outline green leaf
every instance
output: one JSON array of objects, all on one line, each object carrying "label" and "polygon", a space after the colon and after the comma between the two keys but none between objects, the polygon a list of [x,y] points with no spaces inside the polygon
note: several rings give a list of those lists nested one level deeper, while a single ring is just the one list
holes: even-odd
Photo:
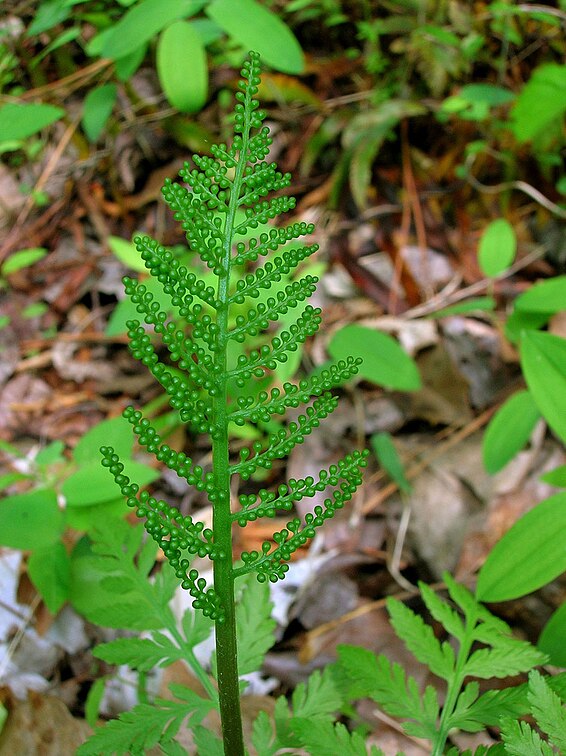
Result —
[{"label": "green leaf", "polygon": [[131,457],[134,443],[134,437],[130,423],[124,417],[120,416],[99,423],[91,428],[77,443],[73,451],[73,458],[78,464],[89,463],[101,460],[100,447],[107,444],[110,439],[117,454],[123,459]]},{"label": "green leaf", "polygon": [[[341,723],[333,723],[328,721],[301,719],[293,718],[291,722],[292,731],[299,737],[302,746],[311,754],[339,754],[343,756],[367,756],[365,740],[359,733],[349,733],[345,725]],[[376,752],[383,756],[383,751]]]},{"label": "green leaf", "polygon": [[117,86],[111,82],[91,89],[87,94],[84,100],[82,120],[82,126],[85,134],[90,142],[95,143],[103,131],[107,121],[111,114],[117,98]]},{"label": "green leaf", "polygon": [[135,52],[143,45],[148,42],[173,21],[191,16],[198,12],[205,4],[204,0],[143,0],[131,8],[112,28],[110,32],[106,34],[101,51],[101,56],[117,60]]},{"label": "green leaf", "polygon": [[85,719],[92,729],[96,726],[99,714],[100,706],[105,691],[106,679],[103,677],[96,679],[89,689],[85,703]]},{"label": "green leaf", "polygon": [[432,627],[424,622],[422,618],[416,614],[400,601],[390,598],[387,601],[387,609],[390,615],[391,623],[395,631],[418,661],[428,666],[433,673],[447,680],[451,679],[454,673],[455,656],[452,647],[446,642],[441,644],[435,636]]},{"label": "green leaf", "polygon": [[35,12],[33,20],[26,31],[26,37],[36,36],[50,29],[66,20],[72,13],[72,5],[64,0],[52,0],[40,3]]},{"label": "green leaf", "polygon": [[0,544],[16,549],[27,550],[41,549],[52,545],[57,542],[64,528],[64,513],[58,506],[56,493],[51,489],[40,489],[26,493],[9,496],[3,499],[0,508]]},{"label": "green leaf", "polygon": [[566,711],[560,698],[551,690],[546,679],[536,670],[532,670],[529,675],[529,691],[528,696],[531,707],[531,711],[538,725],[549,737],[550,742],[558,749],[559,753],[566,753]]},{"label": "green leaf", "polygon": [[505,718],[501,720],[501,736],[505,745],[505,753],[514,756],[556,756],[554,751],[527,722],[510,719]]},{"label": "green leaf", "polygon": [[519,142],[524,142],[537,137],[550,125],[552,121],[559,118],[566,109],[566,66],[553,63],[546,63],[535,69],[526,85],[522,89],[511,112],[512,123],[511,127]]},{"label": "green leaf", "polygon": [[515,232],[511,224],[506,220],[501,218],[491,222],[484,231],[480,239],[478,251],[478,262],[482,271],[486,276],[495,277],[507,270],[515,258],[517,243]]},{"label": "green leaf", "polygon": [[461,619],[457,612],[452,609],[446,602],[440,599],[434,590],[424,583],[419,582],[419,590],[427,608],[435,620],[441,623],[450,635],[460,641],[464,638],[465,630]]},{"label": "green leaf", "polygon": [[517,392],[508,398],[491,419],[483,436],[482,449],[484,466],[488,473],[495,474],[505,466],[522,448],[527,442],[540,416],[538,408],[529,391],[523,390]]},{"label": "green leaf", "polygon": [[566,637],[566,603],[563,603],[552,615],[544,627],[537,643],[538,648],[549,656],[550,664],[562,667],[566,667],[566,645],[564,641]]},{"label": "green leaf", "polygon": [[496,302],[493,297],[487,296],[483,297],[473,298],[441,309],[426,316],[429,319],[437,319],[454,315],[480,311],[490,312],[496,309]]},{"label": "green leaf", "polygon": [[206,55],[201,39],[193,24],[183,21],[175,21],[161,33],[157,47],[157,71],[162,88],[170,104],[181,112],[192,113],[199,112],[206,102],[208,90],[208,71]]},{"label": "green leaf", "polygon": [[439,709],[436,693],[433,688],[427,688],[426,699],[421,696],[418,686],[414,678],[406,676],[404,669],[398,663],[392,663],[383,655],[376,656],[368,650],[358,647],[343,645],[338,647],[339,664],[337,669],[351,679],[351,686],[348,692],[350,700],[365,697],[370,697],[391,716],[400,717],[410,720],[403,728],[410,727],[413,733],[418,732],[421,737],[433,739],[437,732],[437,720]]},{"label": "green leaf", "polygon": [[13,253],[3,264],[1,268],[1,272],[3,276],[9,275],[21,269],[32,265],[46,256],[48,252],[46,248],[27,248]]},{"label": "green leaf", "polygon": [[550,315],[561,311],[566,310],[566,274],[536,283],[518,297],[514,302],[514,309],[523,312],[542,313]]},{"label": "green leaf", "polygon": [[[164,744],[173,739],[185,721],[187,726],[199,724],[213,707],[212,702],[201,698],[195,693],[185,688],[185,695],[182,701],[171,701],[158,698],[154,704],[139,704],[129,711],[123,713],[116,719],[97,729],[92,737],[77,750],[77,756],[100,756],[100,754],[116,754],[120,756],[146,753],[163,740]],[[177,688],[181,686],[169,686]]]},{"label": "green leaf", "polygon": [[28,573],[32,582],[42,597],[44,602],[51,613],[56,614],[68,598],[69,594],[70,570],[70,559],[62,542],[57,542],[47,548],[35,551],[28,560]]},{"label": "green leaf", "polygon": [[494,602],[514,599],[534,591],[557,577],[566,570],[566,552],[562,533],[566,532],[566,493],[562,492],[546,499],[520,518],[495,546],[479,572],[476,595],[480,601]]},{"label": "green leaf", "polygon": [[496,678],[504,678],[528,671],[537,665],[545,663],[547,656],[528,643],[511,638],[507,638],[505,644],[493,649],[483,648],[472,653],[465,666],[466,675],[485,679]]},{"label": "green leaf", "polygon": [[401,490],[408,494],[412,491],[412,487],[405,475],[404,468],[393,442],[389,433],[379,433],[371,436],[371,443],[379,463]]},{"label": "green leaf", "polygon": [[237,601],[236,613],[238,645],[238,670],[240,676],[260,670],[266,653],[275,643],[274,631],[277,623],[270,617],[273,606],[270,600],[269,583],[259,583],[253,572],[241,579],[243,590],[240,597]]},{"label": "green leaf", "polygon": [[306,684],[301,682],[295,689],[292,696],[293,717],[312,719],[331,718],[342,705],[342,698],[335,684],[330,668],[326,667],[322,672],[317,670],[310,675]]},{"label": "green leaf", "polygon": [[194,736],[194,742],[197,749],[197,753],[209,756],[225,756],[225,751],[222,740],[209,729],[203,726],[198,725],[198,726],[191,728]]},{"label": "green leaf", "polygon": [[334,334],[328,346],[331,356],[336,360],[343,360],[353,354],[363,356],[363,361],[359,368],[358,375],[372,382],[394,390],[409,391],[417,390],[422,386],[418,370],[415,363],[391,336],[376,330],[356,325],[348,325]]},{"label": "green leaf", "polygon": [[[113,478],[105,467],[104,469],[98,460],[82,465],[77,471],[69,476],[63,483],[61,488],[68,507],[86,507],[115,500],[120,491]],[[141,463],[132,460],[124,459],[124,474],[134,480],[141,488],[159,477],[159,472]]]},{"label": "green leaf", "polygon": [[468,709],[467,716],[470,721],[475,721],[484,726],[498,726],[501,716],[517,718],[524,715],[528,712],[527,685],[523,684],[517,686],[490,690],[479,697]]},{"label": "green leaf", "polygon": [[558,487],[566,487],[566,465],[562,465],[557,468],[546,473],[540,476],[540,480],[541,480],[553,486]]},{"label": "green leaf", "polygon": [[257,753],[263,756],[274,756],[275,752],[281,747],[274,733],[274,728],[269,716],[266,711],[260,711],[253,724],[252,743]]},{"label": "green leaf", "polygon": [[508,318],[505,324],[505,335],[507,339],[513,343],[517,343],[520,339],[525,331],[538,329],[544,326],[551,317],[551,313],[540,313],[530,312],[514,309]]},{"label": "green leaf", "polygon": [[183,659],[183,651],[162,633],[154,632],[151,639],[145,638],[123,638],[96,646],[93,651],[93,655],[111,664],[120,665],[125,664],[146,673],[155,667],[163,667],[171,665],[176,660]]},{"label": "green leaf", "polygon": [[236,3],[231,0],[213,0],[206,8],[206,14],[240,44],[246,49],[254,50],[259,53],[264,62],[277,70],[291,74],[303,73],[304,68],[304,57],[298,41],[288,27],[277,15],[253,0],[240,0]]},{"label": "green leaf", "polygon": [[51,105],[36,103],[9,103],[0,107],[0,142],[11,140],[23,140],[35,134],[64,116],[66,112],[62,109]]},{"label": "green leaf", "polygon": [[129,242],[119,237],[109,236],[107,242],[110,249],[116,258],[122,262],[129,268],[137,272],[146,272],[146,268],[141,256],[133,242]]},{"label": "green leaf", "polygon": [[528,331],[523,334],[520,351],[521,355],[521,365],[528,387],[544,418],[555,433],[560,437],[562,441],[566,443],[566,339],[544,332]]},{"label": "green leaf", "polygon": [[[185,639],[187,645],[192,648],[202,642],[208,639],[213,631],[213,621],[201,612],[190,607],[184,613],[182,619],[182,626]],[[174,575],[173,571],[170,572]]]}]

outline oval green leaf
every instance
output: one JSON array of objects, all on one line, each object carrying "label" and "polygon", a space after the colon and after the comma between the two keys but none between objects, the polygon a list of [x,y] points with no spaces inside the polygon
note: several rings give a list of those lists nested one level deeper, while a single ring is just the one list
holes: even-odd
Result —
[{"label": "oval green leaf", "polygon": [[522,336],[520,349],[522,370],[531,393],[539,409],[547,423],[563,442],[566,442],[566,340],[550,333],[534,331],[526,331]]},{"label": "oval green leaf", "polygon": [[0,107],[0,142],[25,139],[63,117],[66,112],[62,109],[51,105],[43,104],[8,103]]},{"label": "oval green leaf", "polygon": [[253,0],[214,0],[206,8],[207,15],[214,21],[229,35],[248,50],[253,50],[259,53],[263,61],[275,69],[290,74],[300,74],[304,69],[304,56],[298,41],[289,28],[277,15]]},{"label": "oval green leaf", "polygon": [[530,593],[553,580],[566,570],[566,540],[564,536],[566,529],[566,492],[562,492],[543,501],[519,519],[494,547],[479,573],[476,591],[477,598],[481,601],[494,602],[512,600]]},{"label": "oval green leaf", "polygon": [[85,134],[90,142],[96,142],[104,129],[107,121],[111,114],[117,98],[117,88],[115,84],[110,83],[95,88],[89,91],[85,98],[84,102],[82,120],[82,126]]},{"label": "oval green leaf", "polygon": [[345,360],[348,356],[363,357],[363,362],[359,368],[358,376],[377,384],[394,390],[407,391],[418,390],[421,386],[421,381],[417,366],[411,358],[390,335],[359,325],[349,325],[337,332],[330,341],[328,348],[329,352],[334,360]]},{"label": "oval green leaf", "polygon": [[190,113],[198,112],[206,102],[208,90],[208,72],[206,55],[200,36],[192,24],[185,21],[177,21],[168,26],[160,36],[157,48],[157,71],[162,88],[170,104],[181,112]]},{"label": "oval green leaf", "polygon": [[535,284],[528,290],[519,296],[514,303],[514,309],[522,312],[552,314],[566,310],[566,275],[552,278]]},{"label": "oval green leaf", "polygon": [[510,223],[504,219],[497,219],[489,224],[481,236],[478,252],[478,263],[485,276],[494,277],[505,271],[511,264],[515,258],[517,242],[514,230]]},{"label": "oval green leaf", "polygon": [[2,275],[8,275],[21,269],[32,265],[47,255],[47,249],[43,248],[27,248],[13,253],[4,263],[1,268]]},{"label": "oval green leaf", "polygon": [[380,464],[392,479],[398,486],[400,490],[410,494],[412,487],[405,474],[404,467],[390,434],[383,432],[373,435],[371,438],[372,447]]},{"label": "oval green leaf", "polygon": [[146,272],[146,267],[139,252],[134,244],[119,237],[108,236],[108,245],[115,256],[118,259],[131,269],[137,272]]},{"label": "oval green leaf", "polygon": [[549,663],[556,666],[566,667],[566,603],[563,603],[552,615],[543,629],[537,644],[538,648],[549,656]]},{"label": "oval green leaf", "polygon": [[42,597],[51,614],[56,614],[68,598],[70,573],[70,560],[63,543],[57,542],[48,548],[34,552],[27,561],[28,573],[32,582]]},{"label": "oval green leaf", "polygon": [[529,391],[524,390],[516,393],[507,399],[493,417],[488,425],[483,438],[482,448],[484,465],[487,472],[494,475],[505,466],[521,449],[527,442],[540,415],[538,408]]},{"label": "oval green leaf", "polygon": [[[83,466],[63,482],[62,489],[68,507],[87,507],[115,500],[120,493],[120,489],[107,469],[103,467],[99,461],[93,461]],[[127,475],[142,487],[156,479],[159,474],[155,470],[135,461],[124,459],[124,474]]]},{"label": "oval green leaf", "polygon": [[34,550],[49,546],[57,541],[64,528],[64,512],[59,508],[55,492],[50,489],[43,489],[7,497],[2,500],[0,507],[0,544],[16,549],[27,550]]},{"label": "oval green leaf", "polygon": [[100,451],[100,446],[111,444],[120,458],[125,459],[131,457],[133,448],[134,438],[132,427],[124,417],[120,416],[99,422],[91,428],[77,443],[73,451],[73,459],[79,464],[95,462],[100,465],[101,458]]},{"label": "oval green leaf", "polygon": [[131,8],[110,31],[104,30],[104,43],[101,49],[101,56],[115,60],[128,56],[154,37],[171,22],[182,18],[186,18],[198,12],[205,4],[204,0],[143,0]]}]

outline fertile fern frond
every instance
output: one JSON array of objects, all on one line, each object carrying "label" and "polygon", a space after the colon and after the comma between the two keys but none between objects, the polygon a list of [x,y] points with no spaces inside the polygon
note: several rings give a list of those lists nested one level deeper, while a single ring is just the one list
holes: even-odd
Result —
[{"label": "fertile fern frond", "polygon": [[[124,278],[126,293],[147,326],[151,326],[167,349],[176,369],[161,363],[151,337],[139,320],[128,321],[131,354],[149,368],[168,394],[170,404],[195,431],[211,435],[213,450],[213,469],[206,473],[184,453],[173,450],[140,411],[129,406],[124,412],[141,445],[197,490],[205,492],[213,506],[213,528],[209,530],[164,502],[141,491],[124,473],[123,465],[110,446],[103,448],[103,459],[130,505],[145,522],[148,533],[156,540],[182,584],[194,596],[194,604],[221,624],[227,616],[224,576],[244,574],[232,568],[231,530],[234,523],[243,525],[262,516],[272,517],[279,511],[291,511],[296,503],[331,488],[331,496],[301,523],[294,518],[264,549],[262,555],[247,555],[245,571],[255,570],[259,580],[281,578],[289,555],[315,535],[315,530],[350,498],[360,484],[366,455],[355,451],[314,478],[292,480],[271,492],[240,496],[240,511],[230,513],[230,477],[238,473],[245,481],[258,469],[269,469],[275,459],[285,456],[334,410],[338,401],[329,391],[355,375],[360,359],[349,358],[297,383],[229,400],[228,381],[240,388],[274,370],[319,329],[322,311],[307,304],[295,321],[229,365],[228,343],[256,339],[314,293],[318,279],[311,274],[289,281],[289,274],[319,247],[313,242],[286,249],[286,245],[313,233],[314,225],[299,220],[278,229],[267,226],[276,216],[294,209],[297,200],[290,196],[267,197],[289,186],[291,177],[268,158],[272,141],[256,97],[259,83],[258,57],[253,53],[243,67],[236,97],[233,143],[212,146],[210,156],[196,156],[179,171],[183,184],[166,180],[162,194],[185,230],[189,246],[217,278],[216,290],[179,262],[175,254],[147,236],[137,236],[134,242],[151,276],[157,279],[171,306],[166,308],[143,283]],[[271,436],[264,447],[261,443],[241,452],[239,462],[229,465],[228,425],[265,422],[303,404],[310,405],[287,428]],[[217,586],[208,589],[189,566],[195,555],[212,559]],[[277,256],[238,279],[235,286],[230,282],[232,270],[277,252]],[[265,296],[254,306],[249,305],[276,284],[281,284],[274,296]],[[259,228],[257,238],[239,241],[239,237]]]}]

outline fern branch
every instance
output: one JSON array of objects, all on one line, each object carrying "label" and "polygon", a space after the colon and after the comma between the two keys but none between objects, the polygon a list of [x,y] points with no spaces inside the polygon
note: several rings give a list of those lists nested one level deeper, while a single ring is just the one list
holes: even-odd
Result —
[{"label": "fern branch", "polygon": [[281,458],[287,455],[295,445],[303,443],[304,437],[310,434],[314,428],[318,427],[321,419],[325,418],[334,411],[338,403],[338,398],[327,392],[315,400],[312,405],[306,408],[306,415],[301,415],[297,418],[297,422],[291,422],[288,426],[270,437],[268,447],[262,451],[262,445],[259,441],[254,444],[255,455],[250,459],[250,451],[247,447],[240,451],[240,461],[230,467],[231,474],[239,473],[245,481],[259,468],[266,469],[271,469],[273,460]]},{"label": "fern branch", "polygon": [[232,411],[227,418],[237,425],[244,425],[246,421],[255,422],[268,422],[274,414],[284,414],[287,408],[297,408],[301,404],[310,401],[312,397],[316,397],[341,384],[357,373],[361,359],[348,358],[346,362],[342,360],[326,369],[322,370],[320,374],[301,380],[298,385],[287,382],[283,385],[283,389],[275,388],[270,392],[260,391],[256,402],[253,397],[238,397],[237,402],[239,409]]},{"label": "fern branch", "polygon": [[279,228],[271,228],[268,233],[264,232],[260,234],[259,239],[253,238],[248,241],[247,245],[240,241],[236,246],[236,254],[233,259],[232,264],[241,265],[248,261],[255,262],[259,256],[263,256],[276,251],[280,247],[292,240],[310,234],[314,231],[314,225],[303,222],[296,222],[285,227]]},{"label": "fern branch", "polygon": [[284,314],[312,295],[316,289],[317,277],[309,275],[299,280],[286,285],[284,291],[277,292],[277,298],[269,297],[266,303],[259,303],[256,309],[250,309],[245,316],[239,315],[236,319],[236,327],[229,331],[228,338],[233,339],[240,343],[244,342],[246,335],[255,336],[268,328],[270,322],[276,322],[280,315]]}]

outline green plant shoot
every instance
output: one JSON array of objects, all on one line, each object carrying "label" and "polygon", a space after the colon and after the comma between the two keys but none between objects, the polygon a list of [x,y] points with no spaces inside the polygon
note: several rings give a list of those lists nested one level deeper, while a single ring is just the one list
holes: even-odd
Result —
[{"label": "green plant shoot", "polygon": [[[256,97],[260,80],[259,55],[251,52],[241,72],[236,98],[233,142],[211,147],[211,156],[193,155],[194,169],[186,164],[180,174],[186,186],[168,181],[163,188],[164,198],[182,224],[189,246],[216,276],[216,289],[186,270],[167,249],[145,235],[134,240],[149,273],[159,281],[176,317],[172,321],[144,285],[125,277],[125,290],[145,322],[160,336],[178,370],[172,370],[158,358],[150,336],[139,320],[128,321],[131,354],[146,365],[168,394],[171,405],[194,431],[209,434],[212,443],[213,471],[206,472],[185,455],[170,448],[140,411],[128,406],[124,413],[141,445],[198,490],[205,491],[214,510],[212,529],[158,500],[125,475],[122,461],[111,445],[101,447],[104,465],[109,469],[128,504],[143,521],[146,529],[162,550],[183,588],[193,596],[193,606],[215,622],[219,704],[225,753],[234,756],[244,755],[240,705],[234,593],[236,580],[253,572],[260,583],[284,578],[292,553],[315,535],[316,530],[351,498],[361,482],[366,452],[354,451],[315,478],[291,480],[276,491],[240,495],[237,511],[231,509],[231,479],[236,474],[246,481],[258,468],[269,469],[274,459],[282,458],[336,408],[337,400],[329,391],[356,374],[361,359],[350,357],[309,378],[266,391],[253,391],[231,398],[229,384],[242,388],[272,371],[320,327],[321,311],[307,304],[293,325],[256,350],[250,343],[291,308],[296,308],[313,293],[317,279],[308,275],[285,287],[285,292],[239,314],[240,305],[257,298],[319,248],[315,243],[287,249],[232,283],[232,273],[236,267],[254,263],[294,240],[313,233],[313,225],[296,222],[279,229],[270,227],[245,243],[237,238],[295,207],[295,198],[278,195],[266,201],[267,196],[289,186],[291,177],[278,171],[275,163],[266,160],[272,142]],[[277,511],[292,511],[295,502],[330,488],[329,497],[302,521],[295,516],[258,551],[241,554],[241,564],[233,564],[232,530],[260,517],[273,517]],[[237,461],[230,460],[229,426],[264,421],[307,403],[306,411],[265,444],[242,450]],[[195,555],[212,560],[214,583],[210,587],[190,564]],[[232,365],[229,358],[234,341],[242,350]],[[238,220],[237,211],[245,212],[245,220]]]}]

